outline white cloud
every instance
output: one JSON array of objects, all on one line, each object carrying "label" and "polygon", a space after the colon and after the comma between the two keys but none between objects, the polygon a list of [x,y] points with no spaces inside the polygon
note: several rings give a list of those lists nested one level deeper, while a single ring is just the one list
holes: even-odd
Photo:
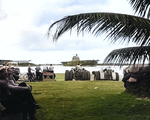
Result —
[{"label": "white cloud", "polygon": [[[55,43],[52,42],[52,36],[47,40],[46,33],[48,28],[51,23],[68,15],[83,13],[88,12],[115,12],[119,13],[134,14],[128,2],[125,0],[95,0],[90,1],[88,0],[83,1],[79,0],[1,0],[1,7],[0,11],[4,11],[5,15],[5,19],[0,20],[0,41],[2,46],[0,48],[1,59],[27,60],[31,59],[32,62],[41,63],[61,63],[59,61],[70,60],[74,54],[79,54],[80,59],[98,59],[102,61],[107,55],[111,50],[118,48],[118,45],[109,45],[109,41],[103,41],[104,37],[103,35],[99,37],[95,37],[90,34],[88,34],[77,36],[76,32],[72,32],[72,34],[66,33]],[[120,45],[121,48],[125,45]]]}]

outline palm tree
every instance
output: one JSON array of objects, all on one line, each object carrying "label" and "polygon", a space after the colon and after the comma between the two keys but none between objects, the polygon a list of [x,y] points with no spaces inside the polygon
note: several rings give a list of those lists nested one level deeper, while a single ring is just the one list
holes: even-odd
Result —
[{"label": "palm tree", "polygon": [[[101,35],[101,33],[107,33],[107,38],[110,38],[112,43],[123,42],[121,43],[128,42],[133,42],[139,47],[131,47],[113,50],[106,58],[105,57],[104,63],[110,64],[109,63],[117,64],[119,63],[120,65],[125,64],[145,63],[146,61],[150,61],[150,20],[148,19],[150,16],[150,0],[129,0],[131,5],[135,11],[135,13],[139,13],[139,16],[127,15],[128,14],[107,13],[101,13],[103,12],[95,13],[86,13],[69,16],[63,18],[57,21],[50,25],[48,32],[48,36],[50,35],[50,31],[55,27],[53,26],[57,26],[53,39],[55,41],[57,41],[61,35],[62,35],[66,32],[70,31],[75,28],[76,28],[77,32],[77,34],[82,33],[89,32],[97,36]],[[147,18],[145,17],[147,14]]]}]

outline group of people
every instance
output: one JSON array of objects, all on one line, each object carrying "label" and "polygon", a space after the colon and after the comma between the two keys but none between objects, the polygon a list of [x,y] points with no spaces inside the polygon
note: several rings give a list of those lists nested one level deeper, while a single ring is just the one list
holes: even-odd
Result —
[{"label": "group of people", "polygon": [[[31,92],[32,90],[32,86],[25,83],[24,82],[20,83],[14,79],[13,78],[13,69],[11,69],[11,66],[0,65],[0,111],[1,111],[3,116],[6,116],[10,114],[10,113],[14,113],[18,111],[24,111],[28,113],[30,120],[34,120],[36,119],[34,115],[35,115],[37,109],[41,108],[36,102]],[[35,68],[36,72],[36,79],[38,80],[42,80],[42,72],[43,72],[40,65],[39,65]],[[48,69],[49,72],[53,72],[54,74],[54,68],[51,63]],[[28,73],[31,74],[33,70],[29,64],[28,71]]]},{"label": "group of people", "polygon": [[[51,63],[49,67],[47,67],[47,66],[43,68],[43,69],[42,71],[41,65],[36,66],[35,71],[36,69],[36,80],[41,81],[42,81],[43,77],[42,79],[42,73],[45,72],[49,72],[54,73],[54,80],[56,76],[54,72],[54,68]],[[29,63],[28,70],[28,74],[31,75],[32,75],[32,72],[30,71],[34,71],[31,67]]]},{"label": "group of people", "polygon": [[35,120],[35,116],[34,116],[36,112],[36,109],[40,108],[40,107],[36,102],[31,92],[32,90],[32,86],[28,85],[27,84],[23,82],[24,83],[18,83],[17,81],[13,80],[11,76],[12,76],[12,71],[9,67],[5,66],[0,66],[0,110],[3,114],[2,115],[6,116],[10,114],[11,113],[18,111],[24,110],[29,113],[30,120]]}]

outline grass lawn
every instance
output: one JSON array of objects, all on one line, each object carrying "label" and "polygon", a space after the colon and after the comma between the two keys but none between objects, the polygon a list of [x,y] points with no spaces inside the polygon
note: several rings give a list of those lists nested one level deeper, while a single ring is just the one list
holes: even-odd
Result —
[{"label": "grass lawn", "polygon": [[[64,81],[64,74],[56,74],[56,80],[58,81],[38,82],[28,82],[27,84],[31,84],[33,88],[32,93],[34,96],[37,102],[42,108],[37,110],[36,116],[38,120],[150,120],[150,101],[146,100],[139,100],[125,92],[124,93],[125,89],[123,86],[123,82],[117,81]],[[96,87],[99,89],[94,89]]]}]

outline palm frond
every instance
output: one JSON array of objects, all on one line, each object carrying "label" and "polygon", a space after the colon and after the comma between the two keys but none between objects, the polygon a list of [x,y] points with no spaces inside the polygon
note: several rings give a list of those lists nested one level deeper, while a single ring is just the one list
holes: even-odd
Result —
[{"label": "palm frond", "polygon": [[72,31],[72,29],[76,28],[77,32],[77,34],[82,33],[89,32],[97,36],[101,35],[103,33],[107,33],[107,37],[110,38],[111,42],[113,43],[117,42],[122,43],[126,41],[127,40],[124,40],[128,38],[128,42],[133,42],[137,44],[138,45],[150,45],[150,39],[149,41],[150,33],[150,20],[144,18],[128,15],[124,14],[108,13],[83,13],[85,14],[81,14],[64,17],[64,18],[57,21],[50,25],[48,32],[48,37],[50,34],[50,33],[55,26],[56,26],[56,30],[54,35],[53,38],[54,41],[57,41],[59,37],[65,33],[65,32]]},{"label": "palm frond", "polygon": [[143,17],[147,15],[145,14],[149,11],[150,11],[149,7],[150,5],[150,0],[129,0],[131,5],[135,11],[136,14],[136,12],[140,14],[139,15]]},{"label": "palm frond", "polygon": [[116,64],[122,66],[124,64],[143,64],[147,61],[148,63],[150,60],[150,46],[145,46],[141,47],[130,47],[119,49],[114,50],[110,53],[109,54],[104,60],[104,64]]},{"label": "palm frond", "polygon": [[148,20],[150,17],[150,6],[148,12],[147,16]]}]

